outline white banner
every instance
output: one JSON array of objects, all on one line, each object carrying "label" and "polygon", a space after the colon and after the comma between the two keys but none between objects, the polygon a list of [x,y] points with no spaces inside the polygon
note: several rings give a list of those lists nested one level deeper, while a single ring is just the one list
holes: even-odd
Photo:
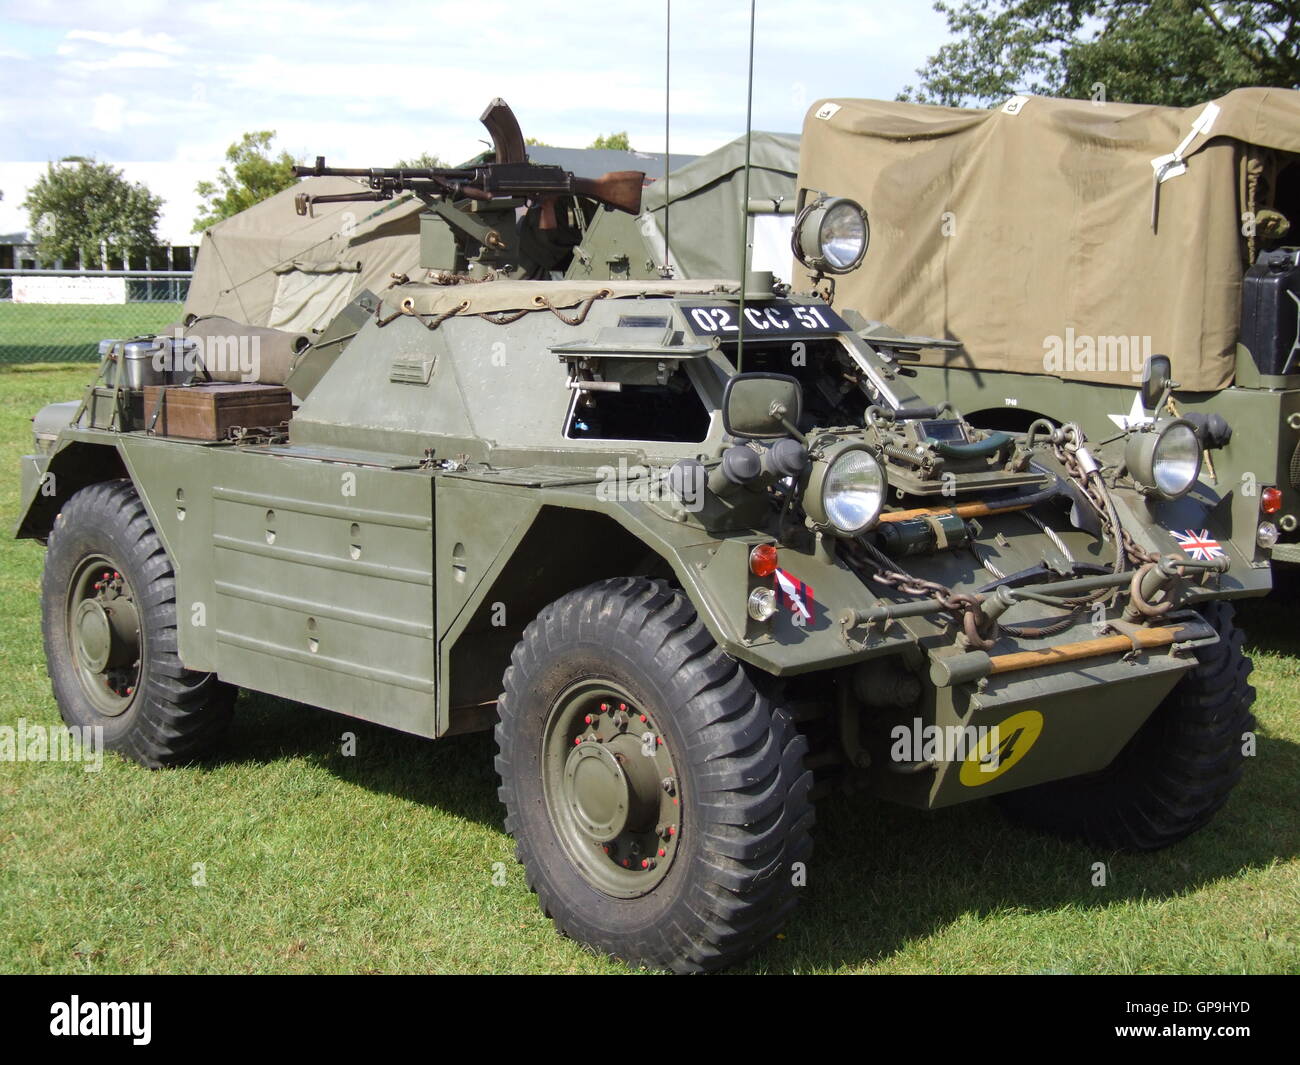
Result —
[{"label": "white banner", "polygon": [[13,302],[20,303],[99,304],[124,304],[126,300],[126,279],[118,277],[12,277]]}]

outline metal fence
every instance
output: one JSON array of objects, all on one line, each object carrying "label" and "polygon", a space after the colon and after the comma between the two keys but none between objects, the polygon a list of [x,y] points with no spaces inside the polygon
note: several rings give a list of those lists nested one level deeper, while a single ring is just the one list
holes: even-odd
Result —
[{"label": "metal fence", "polygon": [[0,364],[88,361],[97,360],[100,339],[122,339],[159,332],[179,320],[191,277],[190,271],[92,271],[0,270]]}]

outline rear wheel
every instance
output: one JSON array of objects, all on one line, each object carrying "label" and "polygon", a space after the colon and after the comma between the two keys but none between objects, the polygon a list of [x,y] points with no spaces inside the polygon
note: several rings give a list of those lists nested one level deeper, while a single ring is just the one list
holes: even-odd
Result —
[{"label": "rear wheel", "polygon": [[1244,637],[1227,602],[1214,602],[1201,609],[1204,616],[1219,632],[1220,642],[1197,652],[1198,664],[1185,675],[1109,767],[1098,773],[1052,782],[1004,794],[996,800],[1010,818],[1028,826],[1104,846],[1140,851],[1154,850],[1173,844],[1205,826],[1224,803],[1243,773],[1245,735],[1256,726],[1250,710],[1255,694],[1247,680],[1253,664],[1243,651]]},{"label": "rear wheel", "polygon": [[61,715],[70,726],[103,728],[104,745],[152,768],[192,760],[212,748],[229,719],[236,692],[210,674],[185,669],[178,655],[175,580],[171,563],[131,482],[122,480],[93,485],[71,496],[56,519],[49,541],[42,582],[42,626],[48,670]]},{"label": "rear wheel", "polygon": [[661,582],[624,578],[592,585],[550,604],[525,631],[505,676],[496,731],[501,801],[529,884],[560,931],[583,943],[634,963],[686,972],[723,967],[738,960],[774,934],[796,903],[801,869],[811,853],[811,774],[802,767],[806,745],[788,714],[761,694],[742,667],[718,648],[683,595]]}]

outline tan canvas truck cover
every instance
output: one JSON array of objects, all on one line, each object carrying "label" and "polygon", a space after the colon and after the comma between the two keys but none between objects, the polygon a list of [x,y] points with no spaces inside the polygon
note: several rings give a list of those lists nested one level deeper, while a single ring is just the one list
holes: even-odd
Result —
[{"label": "tan canvas truck cover", "polygon": [[[925,352],[923,362],[1132,384],[1133,368],[1117,338],[1151,338],[1151,351],[1171,355],[1176,380],[1187,390],[1218,390],[1232,382],[1240,307],[1240,286],[1248,254],[1242,213],[1268,204],[1252,203],[1251,157],[1270,166],[1269,152],[1300,153],[1300,91],[1241,88],[1211,103],[1185,109],[1017,96],[999,109],[975,110],[853,99],[818,100],[805,119],[800,158],[800,186],[858,199],[868,211],[872,236],[865,262],[857,271],[838,279],[836,302],[909,333],[959,339],[965,350],[948,354]],[[1156,159],[1180,149],[1181,168],[1171,165],[1159,186],[1155,229],[1152,222]],[[1071,340],[1069,364],[1054,368],[1044,361]],[[1101,351],[1088,359],[1088,343],[1079,337],[1100,340]]]},{"label": "tan canvas truck cover", "polygon": [[322,329],[357,293],[368,288],[376,291],[388,285],[392,273],[412,273],[418,269],[420,200],[408,195],[385,202],[347,202],[315,205],[309,217],[296,214],[294,197],[302,191],[318,195],[365,191],[365,184],[345,178],[309,178],[213,226],[204,233],[185,307],[185,315],[222,316],[248,324],[296,333]]}]

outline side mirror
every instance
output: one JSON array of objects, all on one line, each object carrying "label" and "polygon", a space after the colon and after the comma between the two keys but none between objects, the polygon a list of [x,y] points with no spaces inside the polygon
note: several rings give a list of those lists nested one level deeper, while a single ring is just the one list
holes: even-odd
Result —
[{"label": "side mirror", "polygon": [[723,427],[730,436],[745,439],[771,439],[797,435],[797,426],[802,413],[802,387],[795,378],[785,375],[765,373],[743,373],[731,377],[725,385],[722,403]]},{"label": "side mirror", "polygon": [[1142,405],[1145,410],[1155,411],[1172,381],[1171,359],[1164,355],[1153,355],[1144,360],[1140,396]]}]

